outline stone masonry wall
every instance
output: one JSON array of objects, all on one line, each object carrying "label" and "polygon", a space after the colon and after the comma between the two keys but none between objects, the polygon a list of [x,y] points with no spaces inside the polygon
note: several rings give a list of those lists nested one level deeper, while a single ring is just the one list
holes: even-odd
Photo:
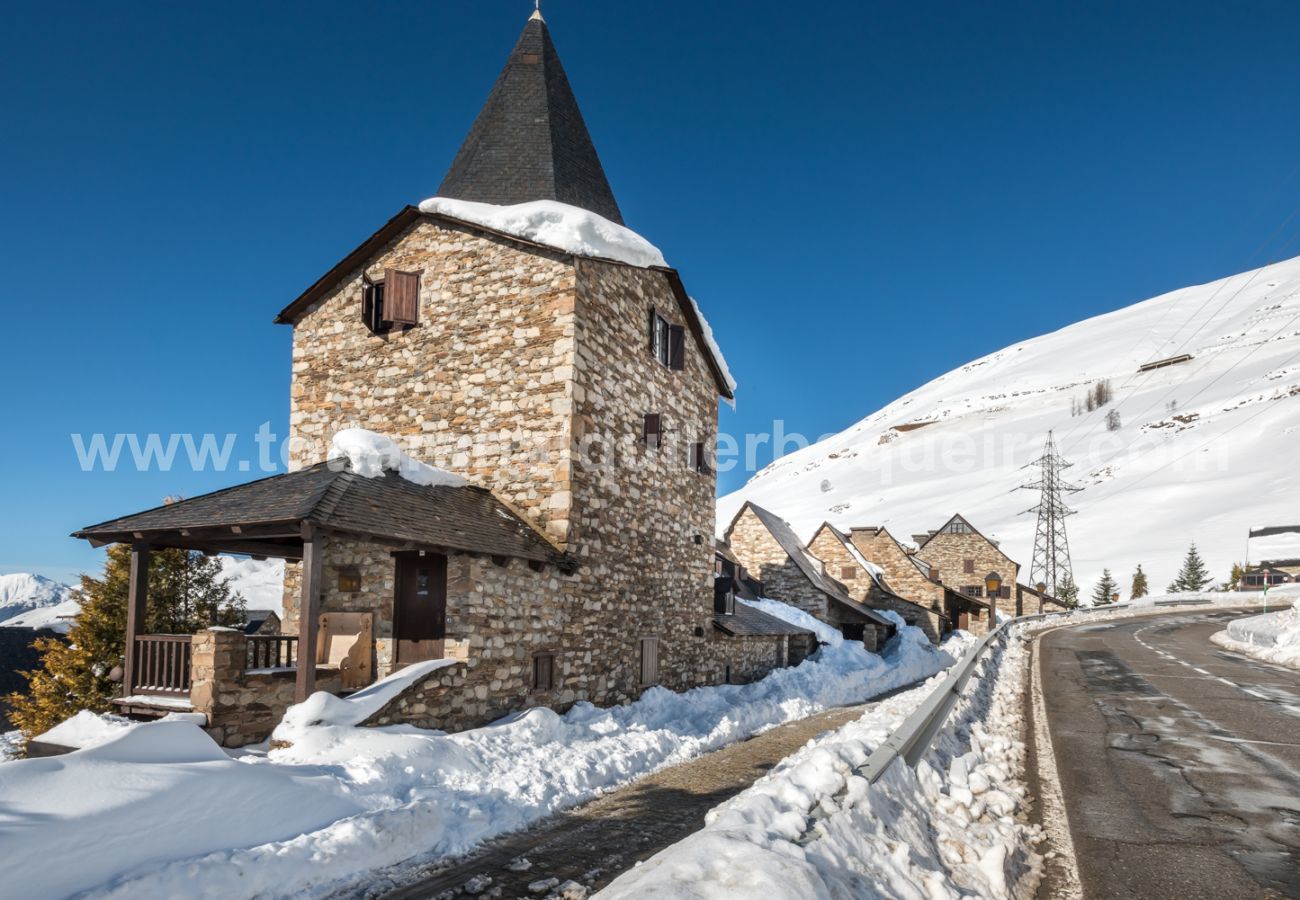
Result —
[{"label": "stone masonry wall", "polygon": [[755,577],[763,582],[765,596],[791,604],[823,621],[830,621],[826,595],[812,584],[753,511],[746,507],[729,528],[725,537],[738,561]]},{"label": "stone masonry wall", "polygon": [[944,595],[943,586],[929,580],[911,561],[907,553],[885,528],[852,528],[849,533],[851,541],[864,557],[884,570],[886,582],[893,591],[922,607],[936,612],[942,609]]},{"label": "stone masonry wall", "polygon": [[[219,744],[226,747],[238,747],[265,740],[279,722],[285,711],[294,701],[296,673],[292,670],[250,674],[245,671],[247,660],[247,637],[242,632],[220,628],[214,628],[197,633],[192,640],[190,703],[196,711],[206,715],[208,722],[205,730]],[[318,672],[318,689],[336,691],[340,688],[336,674],[321,668]]]},{"label": "stone masonry wall", "polygon": [[459,473],[491,489],[562,545],[568,538],[575,278],[571,257],[428,219],[418,222],[374,256],[363,268],[373,280],[382,279],[386,267],[420,273],[418,326],[374,335],[362,321],[362,271],[361,267],[298,318],[294,328],[290,418],[292,469],[325,459],[331,435],[345,427],[364,427],[399,439],[417,458]]},{"label": "stone masonry wall", "polygon": [[[1001,575],[1003,585],[1009,589],[1010,597],[1001,597],[996,600],[998,611],[1006,615],[1015,615],[1015,588],[1019,566],[981,534],[973,533],[937,533],[918,552],[918,557],[938,568],[941,580],[947,584],[960,588],[971,586],[980,588],[982,597],[986,575],[992,571]],[[968,561],[972,563],[973,572],[966,571]]]},{"label": "stone masonry wall", "polygon": [[[873,609],[888,609],[902,614],[907,622],[922,628],[937,643],[938,633],[935,624],[937,617],[932,621],[927,611],[908,603],[902,603],[893,598],[880,588],[867,569],[863,567],[828,526],[824,525],[818,530],[808,548],[813,555],[824,562],[828,570],[847,590],[848,596]],[[877,647],[883,642],[883,635],[877,634]]]},{"label": "stone masonry wall", "polygon": [[[580,658],[592,660],[577,687],[583,698],[606,702],[639,695],[640,638],[658,637],[660,683],[674,691],[715,682],[718,670],[712,641],[714,533],[716,478],[711,452],[716,442],[718,390],[701,348],[687,329],[683,370],[675,371],[657,361],[648,347],[648,312],[653,307],[672,324],[686,325],[667,276],[663,272],[585,259],[578,260],[574,405],[571,550],[581,563],[575,613],[569,638]],[[665,434],[657,450],[646,447],[641,437],[646,413],[659,413]],[[704,442],[710,454],[708,472],[697,472],[687,464],[691,442]]]}]

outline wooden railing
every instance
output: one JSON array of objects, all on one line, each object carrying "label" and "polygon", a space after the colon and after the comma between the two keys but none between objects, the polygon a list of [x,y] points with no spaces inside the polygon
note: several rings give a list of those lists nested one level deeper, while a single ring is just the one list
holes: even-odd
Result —
[{"label": "wooden railing", "polygon": [[250,635],[248,639],[248,648],[246,669],[295,669],[297,664],[299,639],[297,635]]},{"label": "wooden railing", "polygon": [[188,695],[191,687],[191,666],[192,638],[188,635],[139,635],[134,642],[134,662],[132,680],[134,684],[127,687],[127,693],[166,695]]}]

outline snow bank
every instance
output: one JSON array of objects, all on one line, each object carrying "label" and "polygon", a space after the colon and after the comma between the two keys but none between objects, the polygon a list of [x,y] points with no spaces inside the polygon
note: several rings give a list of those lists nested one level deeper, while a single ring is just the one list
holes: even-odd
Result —
[{"label": "snow bank", "polygon": [[334,435],[328,455],[329,459],[346,459],[355,473],[368,478],[380,477],[387,471],[396,472],[407,480],[420,485],[459,487],[468,483],[460,476],[416,460],[406,455],[391,438],[365,429],[352,428],[343,430]]},{"label": "snow bank", "polygon": [[1300,596],[1300,585],[1286,585],[1270,589],[1267,596],[1261,591],[1208,591],[1153,595],[1129,601],[1122,606],[1132,609],[1152,608],[1160,604],[1178,601],[1223,606],[1277,605],[1279,596],[1292,598]]},{"label": "snow bank", "polygon": [[305,733],[304,729],[322,725],[345,726],[359,725],[397,696],[406,688],[431,672],[457,664],[453,658],[427,661],[408,666],[369,686],[346,697],[341,697],[325,692],[316,692],[304,702],[290,707],[286,712],[282,722],[273,735],[273,739],[289,741]]},{"label": "snow bank", "polygon": [[1275,612],[1238,619],[1229,623],[1228,628],[1211,636],[1213,642],[1227,649],[1254,657],[1265,661],[1300,669],[1300,600],[1291,607]]},{"label": "snow bank", "polygon": [[937,685],[937,679],[872,707],[863,717],[813,742],[781,763],[769,776],[708,814],[705,828],[622,875],[597,896],[607,898],[681,898],[762,897],[766,900],[842,897],[951,898],[966,896],[1005,898],[1034,879],[1038,861],[1031,848],[1040,835],[1015,817],[1024,810],[1026,791],[1021,780],[1024,759],[1022,697],[1025,650],[1014,636],[1007,650],[993,649],[928,754],[914,770],[897,761],[874,786],[854,772]]},{"label": "snow bank", "polygon": [[[289,840],[360,811],[335,780],[321,770],[282,767],[272,764],[248,765],[232,760],[195,725],[182,722],[159,722],[130,727],[104,743],[60,757],[10,761],[0,767],[0,885],[20,886],[23,898],[62,897],[141,874],[164,861],[192,857],[213,851]],[[167,891],[170,896],[193,895],[203,890],[194,883]]]},{"label": "snow bank", "polygon": [[[170,860],[114,885],[108,896],[282,897],[326,894],[373,869],[412,861],[413,866],[468,851],[479,843],[595,797],[602,792],[771,727],[834,706],[853,704],[934,674],[953,662],[950,654],[930,646],[918,630],[906,628],[877,656],[848,641],[828,648],[796,668],[778,670],[757,683],[700,688],[679,694],[653,687],[634,703],[604,710],[582,702],[562,716],[544,707],[508,716],[487,727],[451,735],[404,726],[377,729],[306,723],[337,714],[331,704],[295,714],[285,728],[294,743],[262,757],[242,757],[235,765],[275,768],[280,779],[299,773],[325,776],[362,812],[297,837],[239,841],[205,857],[158,856]],[[154,827],[135,814],[120,817],[141,845],[151,841]],[[220,793],[224,778],[212,778],[207,790]],[[54,826],[33,821],[37,831]],[[5,861],[0,858],[0,879],[5,878]]]},{"label": "snow bank", "polygon": [[18,757],[24,744],[22,732],[15,730],[7,732],[0,732],[0,762],[4,762]]},{"label": "snow bank", "polygon": [[[53,728],[37,736],[34,740],[70,748],[83,749],[98,746],[123,736],[129,730],[137,728],[142,724],[124,717],[110,714],[99,714],[83,710]],[[206,718],[202,713],[176,712],[163,716],[160,721],[187,723],[200,726],[206,724]]]},{"label": "snow bank", "polygon": [[667,266],[666,260],[657,248],[635,232],[585,209],[550,200],[540,200],[505,206],[439,197],[421,201],[419,208],[423,213],[438,214],[581,256],[615,260],[639,267]]}]

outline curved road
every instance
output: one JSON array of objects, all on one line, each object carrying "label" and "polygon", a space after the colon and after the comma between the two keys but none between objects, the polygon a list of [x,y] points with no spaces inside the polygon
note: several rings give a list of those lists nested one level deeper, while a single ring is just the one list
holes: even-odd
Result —
[{"label": "curved road", "polygon": [[1051,631],[1041,639],[1039,664],[1046,717],[1084,893],[1089,898],[1300,897],[1300,673],[1225,651],[1208,639],[1241,611],[1184,612]]}]

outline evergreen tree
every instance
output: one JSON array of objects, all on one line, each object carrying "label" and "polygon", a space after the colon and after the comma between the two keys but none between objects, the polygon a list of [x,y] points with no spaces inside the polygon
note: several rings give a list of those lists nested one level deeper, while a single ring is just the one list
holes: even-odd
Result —
[{"label": "evergreen tree", "polygon": [[1184,560],[1183,565],[1176,579],[1167,588],[1167,593],[1177,593],[1202,591],[1213,581],[1197,550],[1196,545],[1192,543]]},{"label": "evergreen tree", "polygon": [[[107,712],[118,686],[109,675],[124,662],[130,562],[130,546],[114,545],[108,549],[104,574],[98,578],[83,574],[78,591],[81,608],[65,640],[43,637],[33,645],[41,653],[40,668],[22,674],[28,679],[27,693],[13,693],[4,699],[10,708],[9,718],[29,739],[84,709],[96,712]],[[196,551],[171,549],[153,551],[150,568],[145,633],[191,634],[213,625],[238,625],[245,617],[244,600],[238,595],[232,596],[218,559],[205,557]]]},{"label": "evergreen tree", "polygon": [[1113,603],[1118,589],[1118,585],[1108,568],[1104,568],[1101,580],[1093,592],[1092,601],[1093,606],[1104,606]]},{"label": "evergreen tree", "polygon": [[1067,576],[1062,582],[1057,585],[1056,592],[1056,598],[1065,603],[1068,608],[1077,608],[1079,592],[1077,586],[1073,580],[1072,576]]},{"label": "evergreen tree", "polygon": [[1240,587],[1241,581],[1245,574],[1244,567],[1239,563],[1234,563],[1231,569],[1229,580],[1221,585],[1221,590],[1228,591],[1237,591]]},{"label": "evergreen tree", "polygon": [[1149,595],[1149,589],[1147,575],[1143,570],[1141,564],[1138,565],[1132,579],[1130,593],[1130,599],[1137,599]]}]

